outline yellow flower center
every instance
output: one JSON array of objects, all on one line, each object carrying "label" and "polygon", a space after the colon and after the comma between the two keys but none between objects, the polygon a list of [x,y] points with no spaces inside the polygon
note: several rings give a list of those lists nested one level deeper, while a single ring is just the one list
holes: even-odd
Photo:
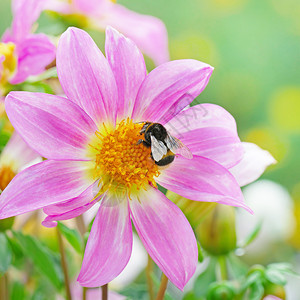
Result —
[{"label": "yellow flower center", "polygon": [[156,186],[154,178],[160,174],[157,166],[151,157],[151,149],[144,146],[142,143],[137,142],[144,137],[140,134],[143,124],[138,124],[134,123],[129,119],[122,120],[114,130],[108,130],[104,124],[101,131],[96,132],[96,137],[91,144],[93,159],[95,163],[94,174],[94,179],[99,178],[102,186],[101,192],[119,190],[128,191],[129,194],[141,188],[145,189],[150,183]]},{"label": "yellow flower center", "polygon": [[17,67],[17,58],[15,54],[15,44],[11,42],[7,42],[9,43],[0,43],[0,57],[4,56],[4,60],[2,62],[2,68],[0,76],[0,83],[3,84],[8,82],[9,80],[14,74]]},{"label": "yellow flower center", "polygon": [[7,166],[3,165],[5,166],[0,167],[0,189],[3,191],[13,178],[14,178],[15,174],[12,170],[11,167]]}]

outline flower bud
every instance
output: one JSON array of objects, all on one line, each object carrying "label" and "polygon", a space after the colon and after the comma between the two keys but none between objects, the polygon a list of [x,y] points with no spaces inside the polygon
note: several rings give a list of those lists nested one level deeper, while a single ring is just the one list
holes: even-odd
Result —
[{"label": "flower bud", "polygon": [[235,297],[235,292],[233,287],[229,282],[223,281],[225,282],[216,282],[211,284],[209,288],[209,290],[207,294],[207,300],[233,300]]},{"label": "flower bud", "polygon": [[283,300],[286,299],[286,296],[284,287],[280,285],[269,282],[268,282],[265,287],[265,291],[264,295],[266,296],[269,295],[275,296]]},{"label": "flower bud", "polygon": [[223,255],[227,254],[236,248],[236,241],[235,218],[235,210],[233,207],[224,205],[217,205],[206,217],[201,224],[199,224],[195,230],[195,234],[201,245],[209,254],[214,255]]}]

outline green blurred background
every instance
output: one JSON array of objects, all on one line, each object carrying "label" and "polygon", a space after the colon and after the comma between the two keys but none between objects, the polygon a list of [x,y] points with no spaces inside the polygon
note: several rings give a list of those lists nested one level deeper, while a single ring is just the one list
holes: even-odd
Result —
[{"label": "green blurred background", "polygon": [[[300,2],[296,0],[213,0],[207,1],[201,0],[124,0],[118,2],[137,12],[157,16],[165,22],[169,35],[169,43],[171,59],[194,58],[210,64],[216,68],[205,91],[199,97],[199,102],[209,102],[219,104],[231,112],[237,121],[239,133],[242,140],[256,143],[263,148],[269,150],[279,163],[271,168],[262,176],[280,183],[287,187],[296,201],[300,202],[300,67]],[[40,20],[39,31],[54,34],[59,34],[65,24],[60,24],[49,15],[43,14]],[[0,0],[0,35],[11,24],[10,0]],[[96,32],[91,33],[103,50],[104,35]],[[147,60],[149,70],[155,66]]]}]

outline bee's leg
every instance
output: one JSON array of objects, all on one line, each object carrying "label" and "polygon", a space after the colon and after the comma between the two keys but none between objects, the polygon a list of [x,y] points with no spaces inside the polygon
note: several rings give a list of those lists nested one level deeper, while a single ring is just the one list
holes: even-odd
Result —
[{"label": "bee's leg", "polygon": [[152,145],[149,145],[145,140],[141,139],[140,138],[136,144],[138,145],[142,143],[143,143],[144,146],[148,148]]}]

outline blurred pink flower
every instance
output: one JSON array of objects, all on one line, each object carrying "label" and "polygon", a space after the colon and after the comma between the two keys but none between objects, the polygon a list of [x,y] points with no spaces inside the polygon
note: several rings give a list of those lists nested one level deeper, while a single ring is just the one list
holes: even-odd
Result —
[{"label": "blurred pink flower", "polygon": [[115,1],[103,0],[74,0],[70,1],[52,0],[45,0],[45,9],[56,11],[61,14],[69,15],[72,14],[78,14],[80,19],[80,13],[89,17],[89,25],[98,29],[103,30],[109,25],[117,29],[126,36],[134,41],[141,50],[141,51],[152,59],[156,65],[169,61],[168,41],[168,37],[166,28],[163,22],[158,18],[148,15],[143,15],[130,10],[121,5],[112,2]]},{"label": "blurred pink flower", "polygon": [[0,189],[3,190],[9,183],[15,175],[19,172],[26,166],[32,162],[40,157],[38,153],[37,153],[28,146],[19,135],[17,132],[14,132],[6,145],[0,155]]},{"label": "blurred pink flower", "polygon": [[263,300],[282,300],[282,299],[273,295],[269,295],[265,297],[264,296]]},{"label": "blurred pink flower", "polygon": [[[67,98],[39,93],[11,92],[6,99],[6,110],[12,124],[29,145],[48,160],[27,169],[17,175],[1,195],[0,202],[0,219],[41,208],[48,215],[43,224],[47,226],[55,226],[54,221],[73,218],[88,210],[95,202],[101,200],[100,207],[93,224],[78,281],[82,286],[95,287],[110,282],[124,269],[131,255],[132,243],[131,218],[147,251],[165,274],[181,290],[195,271],[198,259],[197,245],[193,231],[181,210],[157,189],[156,183],[187,198],[197,201],[211,201],[241,207],[251,211],[245,204],[239,185],[228,169],[240,162],[244,154],[244,148],[238,137],[234,118],[221,107],[211,104],[202,104],[183,110],[206,86],[213,70],[211,66],[195,60],[181,60],[163,63],[147,75],[143,56],[133,42],[109,27],[106,32],[106,59],[89,35],[80,29],[70,28],[60,38],[57,53],[57,67],[59,79]],[[193,153],[192,160],[177,154],[172,164],[162,167],[158,166],[151,157],[151,149],[137,143],[141,137],[140,131],[145,121],[162,123],[176,137],[180,138]]]},{"label": "blurred pink flower", "polygon": [[47,36],[43,34],[33,34],[32,32],[34,23],[38,18],[43,7],[43,0],[13,0],[12,2],[13,20],[11,29],[6,30],[2,38],[0,45],[0,83],[4,81],[9,82],[12,84],[17,84],[26,80],[29,75],[37,75],[44,71],[46,66],[55,59],[55,53],[56,49]]}]

